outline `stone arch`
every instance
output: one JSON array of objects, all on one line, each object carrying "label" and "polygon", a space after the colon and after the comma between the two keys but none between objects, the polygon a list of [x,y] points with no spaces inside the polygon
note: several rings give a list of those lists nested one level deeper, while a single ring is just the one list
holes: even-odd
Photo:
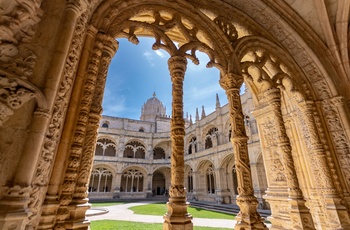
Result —
[{"label": "stone arch", "polygon": [[185,177],[185,187],[188,193],[187,198],[188,196],[188,200],[189,199],[193,198],[191,194],[194,190],[194,179],[193,169],[190,164],[185,164],[185,171],[184,169]]},{"label": "stone arch", "polygon": [[217,127],[213,125],[209,125],[209,126],[205,128],[203,133],[205,149],[208,149],[218,145],[219,144],[218,141],[219,140],[218,135],[219,135],[218,132],[219,132]]},{"label": "stone arch", "polygon": [[166,153],[165,155],[165,151],[162,147],[158,147],[158,146],[154,148],[153,151],[153,159],[165,159]]},{"label": "stone arch", "polygon": [[[170,167],[159,166],[153,169],[153,173],[156,171],[165,171],[163,170],[167,171],[170,170]],[[166,174],[165,172],[164,175]]]},{"label": "stone arch", "polygon": [[113,138],[111,138],[107,136],[101,136],[97,138],[96,146],[95,155],[108,156],[116,156],[117,146]]},{"label": "stone arch", "polygon": [[[179,16],[184,18],[182,20],[186,25],[186,27],[191,28],[195,24],[201,34],[198,37],[205,46],[200,46],[200,51],[207,53],[209,55],[211,62],[210,64],[225,70],[226,63],[232,49],[230,44],[231,42],[224,33],[209,17],[199,10],[191,7],[188,3],[182,2],[181,11],[178,11],[173,5],[168,3],[154,4],[147,2],[141,3],[137,1],[128,1],[128,3],[118,4],[116,1],[114,5],[111,1],[100,4],[91,20],[91,24],[99,30],[114,37],[123,36],[121,37],[126,37],[132,42],[137,44],[137,40],[136,36],[155,36],[158,29],[149,25],[138,32],[136,28],[141,24],[128,21],[133,27],[131,33],[120,32],[125,23],[133,16],[142,15],[142,22],[152,22],[159,20],[159,16],[162,17],[162,15],[165,11],[167,20],[170,16],[178,15],[173,19],[177,20]],[[177,32],[168,32],[169,38],[183,44],[187,42],[188,37],[179,35],[177,30]],[[168,52],[173,53],[176,48],[174,47],[168,47]],[[192,57],[188,56],[187,57],[196,62],[198,61],[195,56]],[[235,37],[235,34],[226,33],[234,37]],[[106,17],[101,18],[100,15],[106,15]],[[214,52],[215,52],[215,61],[213,57]],[[170,40],[165,43],[171,43]],[[156,12],[156,20],[154,18]]]},{"label": "stone arch", "polygon": [[113,191],[112,190],[113,182],[113,178],[115,178],[115,170],[110,165],[102,164],[96,164],[98,165],[94,165],[90,178],[89,187],[89,192],[93,193],[97,192],[98,193],[102,192],[104,193]]},{"label": "stone arch", "polygon": [[[154,169],[152,175],[153,173],[152,180],[152,193],[156,195],[168,195],[168,190],[170,183],[170,167],[161,166]],[[159,174],[163,176],[162,177],[158,176],[157,178],[153,177],[158,174],[159,176]],[[156,182],[155,180],[156,178]]]},{"label": "stone arch", "polygon": [[141,142],[137,140],[130,140],[125,144],[124,149],[123,157],[132,158],[139,158],[144,159],[146,155],[146,149],[145,145]]},{"label": "stone arch", "polygon": [[185,149],[187,149],[187,154],[192,154],[198,151],[198,147],[199,147],[198,145],[197,138],[195,134],[191,134],[190,136],[189,134],[189,138],[188,136],[185,143]]},{"label": "stone arch", "polygon": [[[39,140],[44,143],[38,161],[38,170],[34,171],[35,178],[33,181],[34,185],[32,194],[31,194],[33,202],[30,203],[29,207],[35,217],[40,211],[41,204],[44,202],[44,195],[38,195],[41,194],[46,194],[47,187],[49,180],[42,175],[43,170],[45,172],[52,170],[51,164],[54,162],[54,169],[53,178],[59,178],[55,172],[64,172],[66,168],[66,173],[73,171],[77,172],[77,178],[60,178],[60,183],[67,185],[72,181],[77,181],[77,188],[73,191],[70,191],[66,193],[62,193],[62,196],[59,196],[59,202],[64,207],[60,207],[60,213],[64,213],[66,207],[70,202],[73,196],[74,191],[79,194],[74,194],[75,197],[80,197],[82,200],[84,197],[83,190],[84,192],[84,184],[86,184],[86,175],[91,167],[91,159],[89,159],[93,154],[91,150],[91,145],[83,145],[84,140],[81,140],[81,136],[77,137],[71,137],[67,134],[63,134],[63,140],[68,140],[73,139],[68,143],[73,143],[72,146],[80,148],[84,146],[84,156],[87,157],[82,158],[80,166],[75,166],[79,169],[73,168],[70,167],[74,164],[65,165],[58,163],[61,161],[62,163],[66,159],[70,161],[75,162],[80,158],[79,152],[74,152],[79,156],[73,155],[72,158],[69,154],[74,151],[64,151],[70,148],[70,146],[62,146],[66,144],[56,147],[56,142],[59,143],[60,131],[62,129],[64,121],[64,116],[68,103],[66,99],[70,96],[71,88],[74,81],[75,68],[78,62],[76,57],[80,55],[80,44],[84,44],[83,39],[85,35],[83,31],[86,27],[86,22],[90,16],[89,13],[83,13],[81,18],[79,10],[83,11],[85,8],[84,4],[78,5],[80,4],[73,5],[73,3],[69,2],[68,8],[69,13],[61,15],[68,15],[68,20],[60,20],[62,21],[66,21],[73,24],[78,17],[78,23],[77,30],[78,31],[74,32],[75,37],[74,39],[70,37],[74,30],[74,27],[71,32],[67,29],[62,33],[64,36],[58,44],[61,45],[61,44],[66,45],[60,51],[60,55],[65,56],[67,55],[67,63],[65,63],[65,57],[61,58],[57,57],[58,60],[63,60],[57,65],[50,65],[53,66],[62,66],[66,65],[62,75],[57,77],[66,81],[61,84],[60,80],[55,81],[54,80],[52,84],[48,84],[50,89],[57,89],[59,95],[54,103],[54,108],[52,111],[52,116],[46,112],[44,114],[45,120],[50,126],[49,131],[44,131],[43,133],[45,137],[44,140]],[[309,36],[311,30],[305,29],[308,33],[307,32],[307,36],[303,36],[302,39],[295,41],[291,34],[292,39],[286,38],[289,33],[287,32],[292,31],[291,26],[287,25],[285,21],[288,15],[282,9],[282,5],[271,5],[275,7],[275,8],[265,4],[271,4],[260,1],[260,2],[235,1],[235,5],[233,8],[233,3],[223,2],[217,2],[213,1],[209,6],[203,5],[203,9],[210,8],[216,8],[219,13],[221,9],[223,13],[227,13],[228,17],[233,17],[232,13],[228,13],[232,10],[245,12],[246,15],[250,15],[252,17],[247,21],[256,21],[255,24],[261,24],[259,26],[263,27],[267,30],[271,28],[271,32],[276,30],[274,24],[279,25],[282,32],[275,36],[276,40],[281,41],[281,42],[285,40],[284,46],[291,54],[296,46],[292,43],[307,43],[311,44],[311,42],[305,42],[308,41],[312,41],[312,37],[317,37],[315,36]],[[95,123],[92,123],[92,125],[89,125],[87,129],[88,134],[86,138],[87,139],[86,143],[92,142],[94,146],[93,140],[93,136],[89,133],[94,131]],[[92,116],[89,117],[89,121],[93,121],[98,120],[98,116],[100,109],[92,108]],[[319,56],[323,56],[323,50],[318,43],[322,44],[319,38],[316,38],[317,42],[316,46],[312,49],[315,53],[318,47],[321,51],[317,54],[322,54]],[[297,23],[292,24],[297,28],[293,30],[299,35],[302,35],[302,32],[298,33],[297,29],[304,31],[299,28],[306,28],[301,25]],[[314,72],[313,65],[308,65],[304,67],[305,72]],[[49,195],[61,194],[57,189],[49,188]],[[325,78],[322,73],[322,79],[318,81],[317,78],[313,79],[313,83],[319,83],[317,82],[330,79],[332,78]],[[55,95],[55,90],[53,94],[48,96],[49,101],[53,103]],[[73,40],[72,44],[72,48],[69,48],[69,43],[61,42],[68,38],[68,41]],[[61,72],[56,69],[50,69],[49,73],[55,73],[61,74]],[[112,1],[108,1],[104,6],[105,9],[111,6]],[[59,156],[55,162],[55,159],[55,148],[59,149],[57,155]],[[93,27],[88,33],[88,37],[94,36],[91,31],[95,30]],[[276,11],[278,11],[278,8],[283,17],[277,17]],[[78,115],[75,114],[67,116],[67,121],[71,118]],[[128,7],[127,3],[122,2],[120,7]],[[87,116],[84,116],[77,119],[81,122]],[[311,52],[307,49],[310,46],[304,45],[306,52]],[[293,51],[295,59],[298,59],[297,57],[298,53]],[[326,93],[321,98],[327,98],[330,96]],[[31,183],[30,179],[25,181],[26,182],[22,184],[29,184]],[[74,125],[69,126],[69,123],[67,129],[65,125],[65,130],[74,127]],[[198,4],[198,6],[206,3],[194,2]],[[321,90],[323,83],[317,86]],[[299,63],[301,66],[302,59],[304,58],[300,58]],[[62,86],[63,89],[58,89],[58,85]],[[79,90],[79,86],[75,86],[74,88]],[[87,7],[96,7],[92,4]],[[54,183],[52,186],[60,187]],[[102,13],[95,17],[101,17]],[[286,25],[286,29],[282,29],[284,25]],[[319,71],[316,64],[316,72]],[[328,62],[323,64],[327,67]],[[177,7],[179,3],[174,3]],[[88,44],[92,40],[85,42]],[[20,163],[19,169],[20,167],[24,163]],[[348,93],[344,93],[344,95],[349,95]],[[314,74],[313,77],[317,76],[317,74]],[[170,5],[173,3],[165,3]],[[191,9],[195,7],[190,7],[188,9]],[[266,11],[261,9],[266,8]],[[189,2],[185,4],[190,4],[190,0]],[[319,61],[317,57],[314,58]],[[325,69],[321,71],[326,72]],[[27,156],[30,154],[23,154]],[[146,1],[142,3],[148,3]],[[80,10],[79,7],[83,7]],[[184,7],[184,10],[188,8]],[[101,84],[97,84],[98,87]],[[69,175],[75,175],[74,173]],[[83,66],[85,64],[80,64]],[[33,143],[32,139],[28,138],[32,141]],[[330,64],[330,68],[332,68]],[[338,74],[334,74],[335,76]],[[60,4],[63,5],[64,3]],[[42,185],[44,186],[37,186]]]}]

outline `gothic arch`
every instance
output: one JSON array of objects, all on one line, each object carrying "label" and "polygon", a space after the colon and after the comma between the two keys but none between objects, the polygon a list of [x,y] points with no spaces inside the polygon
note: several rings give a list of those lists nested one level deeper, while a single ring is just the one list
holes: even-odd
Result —
[{"label": "gothic arch", "polygon": [[[8,53],[9,62],[4,65],[5,82],[9,79],[16,79],[16,89],[21,88],[27,96],[32,97],[29,82],[34,82],[38,85],[32,91],[42,91],[47,103],[48,107],[22,101],[24,105],[17,115],[24,120],[22,127],[29,127],[28,138],[24,142],[23,153],[18,154],[17,171],[8,174],[3,180],[13,179],[13,187],[4,188],[5,200],[14,198],[30,202],[24,204],[23,216],[30,215],[24,222],[28,223],[27,228],[33,228],[44,223],[52,213],[58,213],[49,225],[53,228],[63,227],[63,223],[69,219],[66,214],[69,206],[79,202],[85,204],[86,192],[86,183],[91,170],[93,151],[96,139],[96,130],[99,125],[100,104],[105,75],[110,59],[118,47],[114,39],[118,31],[110,31],[110,22],[122,27],[125,20],[130,18],[128,13],[136,8],[163,4],[170,9],[181,8],[188,18],[195,18],[198,25],[206,25],[212,33],[207,33],[210,38],[202,49],[210,54],[213,61],[209,64],[231,73],[233,68],[229,65],[239,66],[232,53],[231,43],[236,36],[225,37],[224,32],[213,22],[216,15],[225,15],[229,21],[243,22],[249,34],[261,35],[279,43],[293,58],[308,76],[316,92],[326,118],[313,117],[313,113],[309,107],[300,121],[307,129],[310,136],[305,135],[329,157],[320,140],[333,140],[333,151],[342,159],[348,155],[348,117],[342,97],[338,98],[338,92],[348,100],[350,93],[344,80],[349,76],[342,74],[340,65],[332,64],[341,62],[330,55],[325,55],[326,51],[333,52],[309,26],[291,7],[287,2],[255,1],[238,0],[234,1],[168,1],[164,2],[150,1],[89,1],[73,1],[59,2],[54,6],[49,3],[40,8],[41,0],[33,2],[33,14],[28,21],[29,25],[22,23],[18,31],[27,30],[24,26],[29,26],[28,34],[16,34],[16,42],[10,41],[8,45],[13,46],[20,55]],[[43,41],[43,30],[36,29],[36,25],[42,19],[43,29],[54,28],[48,32],[57,32],[51,42]],[[326,175],[325,180],[316,182],[332,191],[341,189],[341,185],[332,185],[332,178]],[[333,216],[349,216],[345,211],[337,210],[341,214],[331,213],[328,222],[346,226]],[[136,41],[132,34],[150,36],[149,31],[130,31],[124,31],[131,41]],[[327,123],[329,134],[321,133],[318,139],[316,122],[318,126]],[[342,160],[341,169],[347,183],[349,178],[346,161]],[[34,45],[45,54],[38,58],[29,45]],[[318,158],[312,164],[328,165],[323,159]],[[89,205],[78,205],[80,211],[85,211]],[[56,209],[47,211],[53,202],[58,205]],[[38,165],[27,165],[33,157]],[[331,172],[338,172],[338,166],[329,168]],[[218,54],[207,49],[212,44]],[[77,98],[79,103],[69,103],[71,98]],[[4,130],[12,129],[11,124],[6,124]],[[227,65],[223,62],[231,58],[232,62]],[[12,89],[6,88],[11,94],[16,92]],[[45,16],[41,18],[42,11],[47,11]],[[177,33],[172,33],[171,37],[176,38]],[[32,40],[36,32],[37,41]],[[53,8],[57,14],[53,18]],[[342,206],[336,201],[334,206]],[[192,53],[189,57],[196,60]],[[25,79],[25,85],[19,79]],[[71,222],[80,222],[74,218]],[[121,13],[117,16],[112,11]],[[184,23],[191,26],[191,21]],[[311,153],[316,153],[310,146]],[[91,54],[91,59],[87,58]]]},{"label": "gothic arch", "polygon": [[170,171],[170,167],[159,166],[159,167],[154,168],[152,173],[153,173],[157,171],[162,171],[164,175],[168,172],[164,172],[166,171]]},{"label": "gothic arch", "polygon": [[145,177],[149,174],[148,170],[144,167],[139,165],[128,165],[121,169],[121,172],[124,172],[131,169],[135,169],[140,171],[144,176]]},{"label": "gothic arch", "polygon": [[[159,29],[150,24],[145,27],[142,24],[142,22],[152,23],[160,19],[162,12],[168,20],[173,17],[178,22],[179,17],[183,17],[182,23],[185,23],[183,28],[179,31],[168,32],[169,38],[182,44],[187,44],[190,34],[185,37],[181,35],[181,30],[186,28],[191,28],[194,24],[200,32],[199,39],[188,46],[196,45],[199,50],[208,54],[210,58],[210,65],[214,65],[225,70],[227,59],[228,61],[232,51],[231,43],[227,38],[222,30],[209,18],[205,14],[199,10],[194,8],[189,4],[183,1],[175,7],[170,3],[154,4],[151,2],[128,1],[128,3],[119,4],[117,1],[110,1],[100,4],[91,20],[91,24],[96,28],[113,37],[126,37],[133,43],[138,43],[136,36],[156,36],[157,40],[158,32],[162,33]],[[160,45],[170,53],[174,53],[176,48],[171,45],[172,41],[164,41],[168,47]],[[122,32],[124,26],[131,26],[129,33]],[[186,56],[192,60],[197,63],[196,57],[192,55]],[[154,48],[160,48],[159,40],[154,44]],[[175,8],[180,6],[181,13]],[[144,27],[142,30],[136,30],[140,27]],[[101,17],[101,15],[107,15],[107,17]],[[167,40],[168,38],[163,37],[161,38]],[[136,21],[127,21],[133,19]],[[138,18],[142,19],[137,22]],[[141,15],[138,17],[135,15]],[[185,48],[185,50],[190,48]]]}]

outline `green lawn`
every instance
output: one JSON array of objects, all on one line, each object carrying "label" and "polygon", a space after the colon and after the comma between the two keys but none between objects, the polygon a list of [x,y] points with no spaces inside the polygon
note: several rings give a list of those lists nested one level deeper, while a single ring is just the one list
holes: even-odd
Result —
[{"label": "green lawn", "polygon": [[92,205],[92,207],[103,207],[117,205],[126,203],[124,202],[97,202],[95,203],[91,203]]},{"label": "green lawn", "polygon": [[[91,224],[91,230],[116,230],[114,229],[123,230],[161,230],[162,228],[162,224],[145,223],[135,222],[124,221],[108,220],[100,220],[96,221],[92,221]],[[230,228],[216,228],[204,227],[194,226],[193,229],[196,230],[223,230],[232,229],[232,227]]]},{"label": "green lawn", "polygon": [[[165,203],[154,203],[156,204],[151,204],[136,206],[129,208],[131,210],[136,214],[153,215],[162,216],[167,212],[167,208]],[[187,211],[194,217],[197,218],[201,218],[222,219],[234,219],[234,215],[217,212],[209,211],[204,209],[198,208],[188,207]]]}]

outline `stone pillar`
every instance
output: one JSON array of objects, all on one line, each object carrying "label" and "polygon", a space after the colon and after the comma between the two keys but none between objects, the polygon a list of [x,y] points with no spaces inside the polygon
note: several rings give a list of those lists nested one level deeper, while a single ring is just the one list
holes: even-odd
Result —
[{"label": "stone pillar", "polygon": [[114,185],[115,183],[115,187],[112,189],[113,195],[113,199],[118,199],[120,197],[121,187],[122,187],[121,182],[122,178],[122,174],[121,172],[117,172],[114,179],[115,180]]},{"label": "stone pillar", "polygon": [[236,217],[237,222],[235,226],[235,230],[265,229],[267,229],[264,223],[264,220],[257,211],[258,201],[254,194],[254,190],[253,190],[249,156],[248,151],[247,137],[245,132],[244,119],[240,97],[240,88],[243,82],[243,77],[230,73],[223,76],[220,80],[220,85],[226,92],[228,98],[230,118],[232,129],[231,141],[233,146],[234,155],[237,173],[238,185],[237,205],[240,207],[240,211]]},{"label": "stone pillar", "polygon": [[[78,159],[80,160],[77,177],[75,179],[75,187],[72,196],[72,200],[69,205],[68,208],[70,215],[69,219],[64,221],[64,225],[66,229],[88,229],[88,222],[85,218],[85,212],[90,206],[88,203],[87,192],[93,161],[93,157],[95,152],[98,130],[100,122],[102,110],[102,102],[104,89],[109,65],[112,58],[118,48],[118,43],[114,38],[103,34],[98,34],[98,40],[102,43],[101,52],[101,58],[96,81],[90,104],[90,109],[85,111],[85,108],[82,108],[79,114],[88,119],[80,120],[76,128],[78,133],[81,130],[79,125],[85,124],[86,128],[84,140],[82,147],[82,153]],[[67,169],[66,175],[70,176],[71,170]],[[74,162],[69,162],[69,165],[73,163]],[[90,85],[93,82],[89,82]],[[62,196],[61,199],[65,197]]]},{"label": "stone pillar", "polygon": [[230,194],[227,185],[227,180],[226,173],[223,168],[217,168],[213,171],[215,172],[216,189],[215,187],[216,193],[216,202],[222,204],[229,204],[230,202]]},{"label": "stone pillar", "polygon": [[172,56],[168,62],[172,84],[172,107],[171,130],[171,150],[172,154],[171,159],[171,184],[169,190],[169,200],[167,203],[168,211],[164,216],[163,230],[185,230],[193,228],[192,217],[187,211],[188,202],[186,202],[186,193],[184,185],[184,147],[185,125],[183,114],[183,84],[187,63],[186,58],[181,56]]},{"label": "stone pillar", "polygon": [[273,116],[277,137],[275,143],[277,146],[276,150],[277,150],[283,166],[286,178],[288,189],[288,194],[289,198],[288,201],[290,205],[289,210],[289,214],[293,224],[292,229],[314,229],[312,217],[305,205],[305,201],[303,197],[302,193],[300,189],[292,155],[292,150],[288,136],[286,130],[281,109],[281,94],[279,89],[275,88],[267,90],[264,94],[265,97],[274,117]]},{"label": "stone pillar", "polygon": [[152,187],[153,175],[152,173],[148,173],[146,177],[144,179],[144,185],[143,192],[145,192],[147,198],[153,197],[152,196]]},{"label": "stone pillar", "polygon": [[311,168],[312,175],[310,175],[313,183],[313,187],[311,193],[312,200],[310,202],[310,208],[317,229],[350,229],[350,218],[346,208],[341,203],[341,199],[337,193],[331,172],[327,162],[327,154],[321,141],[316,124],[316,121],[314,112],[315,106],[313,102],[309,101],[303,101],[298,104],[299,108],[298,115],[300,123],[301,123],[303,138],[305,142],[308,152],[309,167]]},{"label": "stone pillar", "polygon": [[[36,228],[39,218],[41,214],[43,201],[45,197],[49,181],[49,177],[54,159],[56,150],[56,144],[60,135],[64,115],[66,111],[66,106],[57,106],[57,95],[59,91],[64,91],[70,94],[70,86],[62,87],[61,81],[72,80],[72,75],[67,76],[64,72],[67,56],[71,47],[71,43],[75,33],[85,33],[82,30],[76,31],[76,25],[80,16],[87,9],[83,1],[80,5],[72,2],[67,4],[64,14],[66,16],[60,20],[65,22],[61,24],[60,37],[56,45],[51,63],[56,63],[50,66],[45,74],[47,76],[45,86],[44,92],[48,110],[36,109],[29,128],[30,132],[27,138],[21,159],[18,164],[18,168],[14,177],[14,185],[5,192],[0,202],[0,229],[29,229]],[[77,63],[73,60],[69,69],[74,70]],[[64,103],[66,98],[61,97],[59,101]],[[75,51],[79,53],[79,49]]]}]

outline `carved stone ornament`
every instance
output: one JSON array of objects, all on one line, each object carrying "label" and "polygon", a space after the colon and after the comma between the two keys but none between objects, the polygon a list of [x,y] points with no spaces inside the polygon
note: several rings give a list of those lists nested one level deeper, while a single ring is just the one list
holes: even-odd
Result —
[{"label": "carved stone ornament", "polygon": [[24,45],[30,43],[34,35],[36,26],[40,22],[43,12],[40,8],[42,0],[14,0],[9,2],[0,4],[0,58],[1,68],[5,69],[17,75],[22,78],[27,78],[32,75],[36,57],[33,51],[25,48]]},{"label": "carved stone ornament", "polygon": [[3,75],[0,75],[0,126],[6,121],[8,120],[10,116],[15,112],[13,111],[21,107],[27,102],[33,98],[35,97],[35,96],[34,92],[33,92],[27,88],[19,84],[16,80],[12,79],[9,78]]},{"label": "carved stone ornament", "polygon": [[31,195],[31,201],[28,206],[31,212],[29,218],[28,227],[37,226],[38,222],[38,218],[41,212],[41,208],[45,197],[49,180],[49,174],[46,172],[50,172],[53,164],[55,150],[57,146],[63,125],[64,119],[63,119],[67,109],[73,83],[75,70],[78,63],[78,56],[81,51],[86,30],[84,25],[86,24],[87,18],[87,14],[82,14],[77,21],[71,46],[65,64],[62,81],[60,84],[54,106],[48,130],[47,130],[40,156],[39,156],[37,168],[33,181],[33,189]]}]

